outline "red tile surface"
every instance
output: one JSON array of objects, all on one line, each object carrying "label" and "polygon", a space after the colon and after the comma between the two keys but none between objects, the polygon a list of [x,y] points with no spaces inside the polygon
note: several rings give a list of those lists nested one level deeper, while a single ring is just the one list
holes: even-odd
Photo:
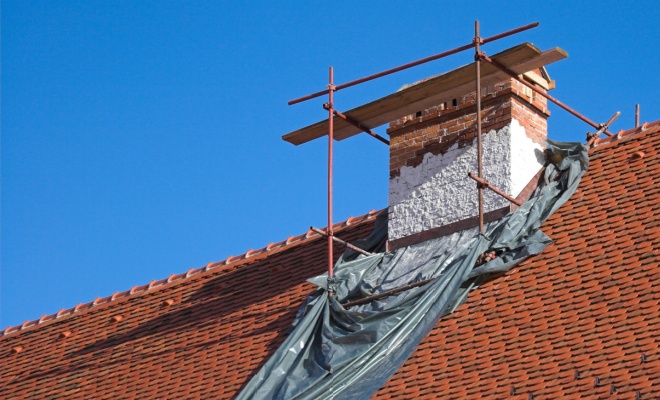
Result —
[{"label": "red tile surface", "polygon": [[[326,239],[312,232],[248,253],[183,274],[142,286],[68,310],[27,323],[22,327],[8,327],[0,339],[0,399],[224,399],[233,397],[282,341],[303,299],[314,287],[305,280],[326,271]],[[338,237],[350,241],[367,236],[373,228],[377,211],[334,226]],[[336,245],[336,257],[343,251],[342,246]]]},{"label": "red tile surface", "polygon": [[[544,224],[543,229],[554,241],[542,254],[527,260],[503,276],[489,281],[471,294],[467,302],[450,315],[442,319],[404,365],[376,395],[377,399],[425,398],[478,399],[489,398],[530,399],[564,399],[579,398],[634,399],[638,391],[642,399],[660,399],[660,222],[657,217],[660,206],[660,122],[648,126],[644,133],[626,132],[620,139],[602,140],[590,153],[590,168],[573,197]],[[643,151],[644,157],[635,159],[634,152]]]},{"label": "red tile surface", "polygon": [[[475,290],[456,312],[442,319],[402,368],[376,393],[375,398],[530,399],[602,398],[607,399],[657,399],[660,392],[660,259],[659,185],[660,122],[645,126],[645,132],[626,132],[613,140],[601,140],[591,152],[591,166],[573,197],[545,223],[543,228],[555,241],[544,252]],[[325,239],[309,233],[202,268],[142,286],[15,327],[8,327],[0,339],[0,399],[122,399],[145,398],[216,399],[232,398],[282,341],[298,307],[312,286],[304,280],[325,270]],[[350,241],[367,235],[373,226],[372,214],[337,226],[338,235]]]}]

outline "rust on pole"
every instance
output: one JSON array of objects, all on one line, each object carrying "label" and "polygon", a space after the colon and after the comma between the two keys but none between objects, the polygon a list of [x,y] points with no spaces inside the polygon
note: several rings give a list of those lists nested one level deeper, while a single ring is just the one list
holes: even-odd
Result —
[{"label": "rust on pole", "polygon": [[333,239],[334,235],[333,228],[333,152],[334,128],[333,124],[334,98],[335,87],[334,84],[334,71],[332,66],[329,69],[328,97],[328,102],[327,106],[329,119],[328,124],[329,126],[328,137],[328,211],[327,240],[328,252],[327,258],[328,266],[328,289],[329,297],[333,295],[334,288],[333,259]]},{"label": "rust on pole", "polygon": [[593,136],[589,136],[589,137],[586,144],[589,147],[591,147],[595,142],[598,138],[599,137],[595,135]]},{"label": "rust on pole", "polygon": [[479,189],[488,189],[499,195],[515,205],[519,206],[523,203],[506,193],[496,187],[492,186],[487,180],[480,178],[476,176],[472,173],[468,173],[469,177],[477,182]]},{"label": "rust on pole", "polygon": [[[342,84],[336,86],[334,90],[337,91],[385,76],[435,60],[467,50],[475,46],[475,43],[471,43],[440,53],[412,62],[371,75]],[[482,40],[481,44],[485,44],[496,40],[516,34],[539,26],[539,22],[535,22],[495,35],[491,36]],[[289,101],[287,105],[292,105],[324,95],[329,93],[329,89],[317,92]]]},{"label": "rust on pole", "polygon": [[539,26],[540,24],[539,22],[535,22],[511,30],[482,39],[482,44],[486,44],[490,42],[522,32]]},{"label": "rust on pole", "polygon": [[638,104],[636,104],[635,111],[635,128],[637,128],[639,127],[640,117],[640,105]]},{"label": "rust on pole", "polygon": [[364,132],[370,135],[376,139],[387,145],[391,143],[386,139],[378,134],[374,132],[369,128],[365,126],[360,122],[355,120],[336,110],[333,110],[334,114],[338,117],[344,120],[354,126],[360,129]]},{"label": "rust on pole", "polygon": [[588,138],[587,145],[591,146],[606,129],[608,129],[611,124],[619,117],[621,113],[618,110],[604,125],[603,123],[601,127],[599,130],[592,134],[588,134],[587,137]]},{"label": "rust on pole", "polygon": [[[477,156],[478,178],[483,179],[482,141],[482,131],[481,108],[481,90],[480,67],[481,60],[479,56],[480,54],[480,45],[482,44],[482,40],[480,37],[479,21],[475,21],[475,35],[473,41],[475,49],[476,90],[475,94],[476,100],[477,139]],[[478,184],[478,200],[479,230],[482,234],[484,230],[484,216],[483,193],[483,187]]]},{"label": "rust on pole", "polygon": [[602,125],[602,126],[596,133],[599,135],[609,128],[609,127],[620,115],[621,114],[620,111],[617,111],[606,123]]},{"label": "rust on pole", "polygon": [[431,278],[424,280],[420,281],[379,293],[359,299],[352,301],[347,302],[342,304],[343,307],[350,307],[356,305],[365,304],[377,299],[390,296],[416,287],[422,286],[434,280],[436,278]]},{"label": "rust on pole", "polygon": [[[333,236],[333,240],[338,243],[342,244],[351,249],[357,252],[366,256],[370,256],[373,255],[373,254],[362,249],[337,237]],[[316,228],[312,226],[313,227],[310,227],[311,230],[324,236],[328,236],[326,232],[320,229]]]},{"label": "rust on pole", "polygon": [[[552,102],[578,118],[589,125],[596,129],[602,128],[603,124],[598,124],[585,116],[574,110],[549,94],[548,94],[546,90],[531,84],[522,79],[514,72],[505,66],[487,56],[483,53],[479,54],[479,58],[490,63],[491,64],[527,87],[543,96]],[[602,132],[609,136],[615,136],[611,132],[605,130]]]}]

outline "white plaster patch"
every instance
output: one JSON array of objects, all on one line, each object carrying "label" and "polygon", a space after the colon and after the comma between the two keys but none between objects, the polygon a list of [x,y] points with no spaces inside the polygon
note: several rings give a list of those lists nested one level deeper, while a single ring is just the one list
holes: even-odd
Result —
[{"label": "white plaster patch", "polygon": [[536,143],[526,135],[525,130],[515,118],[510,125],[511,153],[512,153],[511,162],[511,195],[518,196],[534,176],[541,168],[545,161],[542,145]]},{"label": "white plaster patch", "polygon": [[[421,164],[415,167],[402,166],[399,176],[390,180],[389,191],[389,239],[392,240],[465,219],[478,214],[478,197],[475,182],[467,176],[468,172],[477,172],[477,146],[469,146],[459,149],[457,143],[444,154],[436,155],[429,153],[425,155]],[[517,196],[542,166],[542,161],[537,158],[541,148],[525,135],[524,128],[514,119],[511,124],[497,131],[491,131],[483,137],[483,163],[484,177],[503,191]],[[484,191],[484,208],[486,212],[491,211],[507,206],[510,202],[490,191]]]}]

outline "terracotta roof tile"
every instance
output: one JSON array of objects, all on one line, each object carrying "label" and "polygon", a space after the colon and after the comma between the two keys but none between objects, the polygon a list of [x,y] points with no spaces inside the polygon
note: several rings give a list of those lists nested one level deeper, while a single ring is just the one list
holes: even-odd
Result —
[{"label": "terracotta roof tile", "polygon": [[[164,398],[230,398],[283,339],[303,298],[313,287],[306,279],[323,272],[325,268],[325,240],[315,233],[308,232],[262,249],[142,286],[28,322],[19,327],[8,327],[0,339],[0,356],[3,372],[0,376],[1,398],[123,398],[127,397]],[[371,213],[334,226],[339,237],[352,241],[368,235],[379,212]],[[62,332],[70,332],[66,340],[60,337]],[[22,347],[19,352],[11,351],[15,347]],[[338,245],[336,257],[342,249]]]},{"label": "terracotta roof tile", "polygon": [[[591,151],[590,168],[573,197],[544,224],[543,229],[554,241],[545,251],[476,289],[458,310],[442,319],[403,366],[374,397],[379,399],[438,398],[479,399],[483,398],[534,399],[578,398],[649,399],[660,393],[660,228],[660,189],[656,178],[660,175],[660,121],[598,141]],[[5,330],[0,340],[0,398],[24,398],[232,398],[282,342],[298,308],[313,286],[304,280],[324,271],[325,241],[312,231],[247,253],[90,302]],[[336,225],[337,233],[349,241],[366,236],[372,227],[376,212]]]},{"label": "terracotta roof tile", "polygon": [[[466,385],[461,374],[477,373],[480,380],[497,378],[498,387],[513,387],[516,394],[528,393],[537,398],[610,398],[614,395],[633,399],[637,390],[644,399],[660,392],[660,333],[660,307],[656,290],[660,284],[660,272],[657,268],[660,237],[657,228],[657,213],[660,203],[656,179],[660,172],[660,160],[647,155],[656,154],[660,144],[660,127],[649,123],[645,132],[627,131],[619,139],[601,140],[591,152],[590,170],[584,178],[578,191],[543,227],[555,242],[540,255],[528,260],[507,274],[504,279],[497,279],[482,286],[454,313],[442,319],[413,355],[378,393],[375,398],[399,398],[397,389],[412,383],[399,379],[414,364],[425,363],[434,358],[451,359],[451,355],[461,354],[461,347],[449,346],[448,340],[458,338],[469,344],[471,351],[484,356],[475,359],[460,357],[460,371],[443,368],[437,369],[430,398]],[[494,299],[496,314],[479,306],[485,296]],[[496,326],[500,332],[474,330],[475,322]],[[476,394],[466,392],[462,398],[491,397],[483,391]],[[656,360],[641,363],[640,358],[644,353],[653,354]],[[647,156],[633,161],[632,154],[641,149]],[[501,391],[492,397],[518,398]],[[499,343],[496,357],[492,357],[494,342]],[[571,379],[573,370],[579,371],[579,379]],[[475,334],[488,337],[479,339]]]}]

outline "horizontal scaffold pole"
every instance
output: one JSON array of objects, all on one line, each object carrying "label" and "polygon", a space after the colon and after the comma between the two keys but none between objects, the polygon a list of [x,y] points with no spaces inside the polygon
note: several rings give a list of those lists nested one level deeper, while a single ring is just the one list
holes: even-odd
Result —
[{"label": "horizontal scaffold pole", "polygon": [[592,134],[588,134],[588,138],[587,145],[591,146],[595,141],[604,131],[608,129],[611,124],[620,116],[620,112],[618,110],[599,130]]},{"label": "horizontal scaffold pole", "polygon": [[[476,43],[471,43],[453,49],[412,62],[374,74],[355,80],[335,86],[334,90],[337,91],[379,78],[388,75],[435,60],[464,51],[474,47]],[[484,44],[506,37],[540,26],[538,21],[530,24],[495,35],[487,38],[483,38],[482,44]],[[297,104],[323,95],[328,94],[328,89],[314,93],[289,101],[288,105]]]},{"label": "horizontal scaffold pole", "polygon": [[[338,111],[333,109],[333,114],[339,118],[344,120],[350,124],[354,126],[378,140],[387,145],[391,143],[386,139],[361,123],[353,119]],[[328,110],[328,105],[324,103],[324,108]]]},{"label": "horizontal scaffold pole", "polygon": [[471,179],[475,180],[480,187],[488,189],[499,195],[515,205],[520,206],[523,204],[513,197],[506,193],[496,187],[492,186],[486,179],[482,179],[470,172],[468,175]]},{"label": "horizontal scaffold pole", "polygon": [[[574,110],[549,94],[543,89],[527,82],[514,72],[505,66],[485,55],[485,53],[481,53],[479,56],[480,59],[486,61],[537,93],[543,96],[552,102],[596,129],[600,129],[604,126],[602,124],[598,124],[585,116]],[[606,129],[602,132],[610,136],[614,135]]]},{"label": "horizontal scaffold pole", "polygon": [[344,308],[362,304],[365,304],[377,299],[390,296],[416,287],[422,286],[434,280],[436,278],[432,278],[420,281],[403,286],[365,297],[363,298],[341,304]]},{"label": "horizontal scaffold pole", "polygon": [[[366,256],[370,256],[374,254],[368,252],[337,237],[333,235],[332,238],[333,241],[340,243],[353,250],[357,252]],[[320,229],[316,228],[312,226],[310,229],[315,232],[327,237],[328,233]]]}]

